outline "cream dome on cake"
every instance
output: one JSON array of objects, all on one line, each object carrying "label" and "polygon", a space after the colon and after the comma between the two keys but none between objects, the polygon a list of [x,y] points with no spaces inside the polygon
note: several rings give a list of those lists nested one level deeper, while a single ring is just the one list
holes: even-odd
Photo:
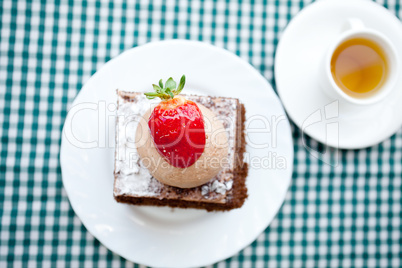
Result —
[{"label": "cream dome on cake", "polygon": [[173,79],[169,78],[164,86],[161,79],[158,85],[153,85],[155,92],[145,93],[148,99],[159,97],[162,101],[157,105],[146,112],[139,123],[135,135],[136,147],[141,160],[141,164],[147,168],[152,176],[164,184],[181,188],[191,188],[205,184],[217,175],[228,163],[228,135],[221,120],[209,109],[202,105],[186,99],[182,96],[178,95],[184,87],[185,77],[183,75],[177,88]]},{"label": "cream dome on cake", "polygon": [[147,167],[152,176],[165,184],[181,188],[191,188],[204,184],[216,176],[219,172],[228,162],[228,140],[226,131],[222,123],[211,110],[200,104],[197,104],[201,111],[204,118],[206,141],[204,151],[198,160],[191,166],[184,168],[178,168],[171,165],[159,154],[151,137],[147,123],[151,113],[151,109],[146,112],[143,117],[144,119],[138,125],[136,133],[137,149],[143,165]]}]

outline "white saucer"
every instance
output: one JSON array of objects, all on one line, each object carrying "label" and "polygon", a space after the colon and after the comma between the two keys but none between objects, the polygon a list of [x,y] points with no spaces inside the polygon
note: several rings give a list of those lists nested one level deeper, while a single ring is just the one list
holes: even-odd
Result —
[{"label": "white saucer", "polygon": [[[64,185],[74,210],[90,233],[109,249],[131,261],[149,266],[178,267],[196,267],[208,265],[232,256],[255,240],[260,233],[268,226],[283,203],[291,179],[293,160],[293,145],[290,127],[283,108],[269,83],[250,65],[236,56],[224,50],[204,43],[177,40],[152,43],[129,50],[104,65],[84,86],[74,102],[64,125],[60,158]],[[116,99],[116,87],[123,90],[146,91],[152,89],[151,84],[170,76],[179,79],[182,74],[186,74],[187,82],[184,92],[191,93],[237,97],[245,104],[249,132],[252,127],[260,128],[277,117],[282,116],[275,131],[270,133],[248,133],[249,144],[247,148],[249,160],[271,155],[271,168],[250,168],[247,182],[249,197],[242,208],[226,212],[207,213],[206,211],[190,209],[172,209],[164,207],[140,207],[116,203],[113,197],[114,123],[114,110]],[[65,134],[72,130],[75,138],[81,141],[98,143],[101,148],[87,149],[76,148]],[[269,143],[269,148],[256,149],[250,146],[251,142],[260,144]],[[286,161],[286,167],[281,169],[280,161]],[[251,117],[257,115],[259,120],[250,121]],[[110,120],[104,124],[101,116]],[[77,107],[83,109],[74,115]],[[276,137],[276,147],[271,141]]]},{"label": "white saucer", "polygon": [[318,82],[319,67],[324,54],[328,48],[331,41],[340,33],[343,22],[348,18],[354,17],[362,20],[366,27],[380,31],[390,39],[398,50],[398,56],[402,63],[402,23],[385,8],[368,0],[355,0],[339,1],[327,0],[314,3],[303,9],[288,25],[281,38],[277,49],[275,63],[275,76],[278,93],[289,116],[303,132],[315,139],[329,146],[348,149],[354,149],[372,146],[388,138],[396,132],[402,125],[402,75],[397,83],[395,90],[384,100],[376,105],[356,107],[328,97],[322,92]]}]

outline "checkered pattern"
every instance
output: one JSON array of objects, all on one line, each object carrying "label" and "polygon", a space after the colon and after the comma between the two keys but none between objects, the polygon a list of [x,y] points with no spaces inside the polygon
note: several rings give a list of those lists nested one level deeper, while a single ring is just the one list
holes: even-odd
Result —
[{"label": "checkered pattern", "polygon": [[[85,1],[64,1],[58,2],[5,0],[0,3],[0,127],[1,144],[0,173],[0,222],[0,267],[12,266],[47,267],[138,267],[108,250],[87,232],[72,210],[62,185],[59,155],[62,126],[69,106],[86,80],[103,64],[126,49],[155,40],[178,38],[204,41],[228,49],[248,61],[274,85],[273,74],[274,51],[281,32],[292,17],[310,1],[299,0],[270,1],[211,1],[187,0],[139,1],[106,0],[101,2]],[[401,254],[402,130],[382,144],[365,150],[341,151],[341,164],[333,169],[311,156],[304,148],[299,130],[293,126],[295,149],[293,181],[282,209],[270,226],[254,243],[233,257],[214,266],[219,267],[301,267],[353,266],[368,267],[401,267]],[[401,19],[402,13],[400,0],[379,1]],[[318,146],[313,140],[307,140],[311,146]]]}]

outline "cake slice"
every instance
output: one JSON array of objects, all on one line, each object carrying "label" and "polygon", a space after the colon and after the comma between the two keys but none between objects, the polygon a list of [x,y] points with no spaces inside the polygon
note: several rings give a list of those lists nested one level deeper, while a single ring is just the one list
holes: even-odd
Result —
[{"label": "cake slice", "polygon": [[140,205],[163,206],[204,209],[208,211],[222,211],[241,207],[247,196],[247,189],[245,183],[248,169],[247,164],[242,160],[245,149],[244,124],[245,120],[245,109],[238,99],[232,98],[189,95],[183,95],[186,99],[202,105],[211,110],[222,122],[228,138],[228,163],[219,172],[205,184],[191,188],[179,188],[162,183],[151,175],[145,163],[140,158],[135,143],[135,135],[139,122],[144,119],[142,117],[156,101],[146,99],[143,93],[117,91],[118,100],[117,105],[116,136],[115,168],[114,173],[114,197],[117,202]]}]

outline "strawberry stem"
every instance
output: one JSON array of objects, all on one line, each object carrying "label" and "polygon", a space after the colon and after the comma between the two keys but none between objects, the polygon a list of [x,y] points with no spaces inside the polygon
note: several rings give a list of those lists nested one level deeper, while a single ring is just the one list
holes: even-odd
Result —
[{"label": "strawberry stem", "polygon": [[184,87],[185,83],[185,75],[183,75],[180,80],[179,84],[176,89],[176,83],[171,76],[164,85],[162,79],[159,80],[159,85],[154,84],[152,85],[154,90],[154,92],[152,92],[144,93],[147,98],[149,99],[153,99],[157,97],[158,97],[163,100],[172,99],[182,91]]}]

